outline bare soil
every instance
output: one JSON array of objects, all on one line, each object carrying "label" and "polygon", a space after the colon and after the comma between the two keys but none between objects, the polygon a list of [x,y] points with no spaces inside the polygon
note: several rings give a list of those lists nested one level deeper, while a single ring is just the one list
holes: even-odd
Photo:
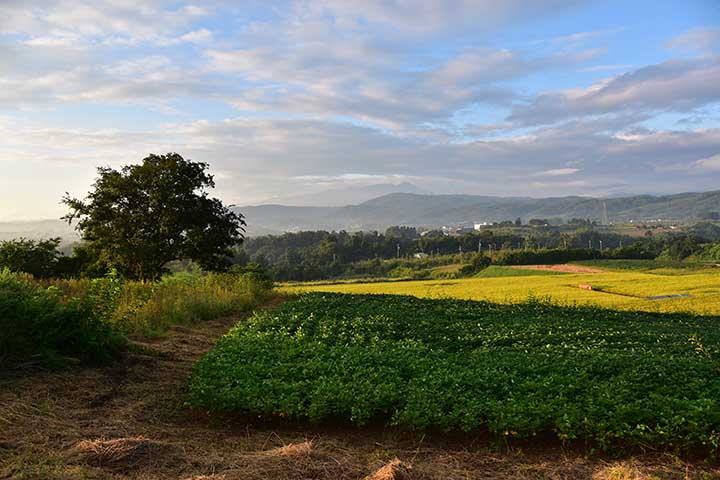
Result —
[{"label": "bare soil", "polygon": [[512,266],[510,268],[528,270],[537,270],[558,272],[565,273],[577,273],[590,274],[605,273],[605,270],[578,265],[566,264],[550,264],[546,265],[522,265]]},{"label": "bare soil", "polygon": [[390,429],[332,428],[306,425],[278,426],[222,420],[183,407],[186,380],[193,363],[217,341],[240,317],[201,323],[192,327],[174,327],[164,338],[135,340],[145,353],[131,353],[109,368],[76,368],[60,371],[23,371],[0,377],[0,479],[191,479],[195,480],[312,479],[372,479],[376,480],[427,479],[707,479],[720,478],[718,464],[684,459],[665,453],[649,453],[610,459],[554,444],[513,447],[482,438],[452,439],[442,435],[402,432]]}]

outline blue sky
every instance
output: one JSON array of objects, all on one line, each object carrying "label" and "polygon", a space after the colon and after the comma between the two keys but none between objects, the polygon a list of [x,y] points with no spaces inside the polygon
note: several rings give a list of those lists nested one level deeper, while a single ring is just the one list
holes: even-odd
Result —
[{"label": "blue sky", "polygon": [[511,196],[612,195],[623,193],[663,193],[720,189],[720,3],[714,0],[665,1],[475,0],[250,1],[76,0],[3,0],[0,9],[0,220],[59,217],[64,211],[58,201],[65,191],[82,197],[93,181],[96,166],[135,163],[150,153],[176,152],[211,164],[222,200],[240,205],[363,184],[408,181],[432,192]]}]

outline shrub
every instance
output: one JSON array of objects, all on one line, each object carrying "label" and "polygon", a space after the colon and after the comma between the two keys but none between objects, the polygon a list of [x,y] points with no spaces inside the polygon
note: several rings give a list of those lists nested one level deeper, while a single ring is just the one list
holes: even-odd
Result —
[{"label": "shrub", "polygon": [[491,265],[491,259],[480,253],[474,255],[471,260],[470,263],[460,268],[459,272],[461,275],[468,276],[476,274]]},{"label": "shrub", "polygon": [[71,358],[87,363],[102,363],[109,360],[121,350],[125,343],[122,336],[106,320],[108,311],[99,302],[106,300],[103,284],[97,283],[93,288],[94,294],[86,297],[83,301],[77,298],[64,301],[60,290],[56,287],[43,288],[31,283],[28,279],[4,269],[0,273],[0,364],[7,364],[34,359],[45,365],[55,365]]},{"label": "shrub", "polygon": [[601,252],[593,249],[541,249],[539,250],[521,250],[501,251],[494,259],[495,263],[501,265],[520,265],[543,264],[554,264],[565,263],[569,261],[597,259],[602,258]]},{"label": "shrub", "polygon": [[35,279],[30,275],[12,273],[6,269],[0,272],[0,363],[15,363],[34,358],[47,365],[61,361],[63,357],[72,357],[86,363],[101,363],[115,356],[125,344],[124,335],[136,333],[155,334],[174,324],[187,324],[250,310],[272,294],[268,284],[252,272],[239,275],[227,274],[178,274],[166,277],[154,284],[123,280],[115,271],[99,279]]},{"label": "shrub", "polygon": [[22,238],[18,240],[4,241],[0,241],[0,269],[7,268],[12,271],[28,273],[37,277],[50,277],[54,275],[56,265],[61,255],[58,248],[61,239],[57,238],[37,241]]}]

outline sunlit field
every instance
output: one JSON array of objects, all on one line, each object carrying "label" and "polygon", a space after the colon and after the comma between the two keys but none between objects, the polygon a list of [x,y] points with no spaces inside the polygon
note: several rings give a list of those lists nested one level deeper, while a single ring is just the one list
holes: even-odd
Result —
[{"label": "sunlit field", "polygon": [[[630,271],[587,274],[530,275],[520,276],[390,282],[286,285],[283,290],[290,292],[315,291],[350,293],[403,294],[426,298],[452,298],[489,301],[501,303],[517,303],[533,298],[550,301],[560,304],[585,304],[616,309],[658,312],[689,312],[706,315],[720,315],[720,270],[707,269],[696,273],[669,276],[667,271],[660,275]],[[645,297],[686,294],[690,297],[649,300]],[[590,285],[592,290],[581,289],[579,285]]]}]

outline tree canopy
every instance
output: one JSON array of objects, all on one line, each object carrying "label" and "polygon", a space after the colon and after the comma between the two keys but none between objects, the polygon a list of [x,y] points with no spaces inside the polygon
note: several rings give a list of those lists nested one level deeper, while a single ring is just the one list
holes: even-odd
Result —
[{"label": "tree canopy", "polygon": [[54,238],[43,240],[34,240],[22,238],[17,240],[0,242],[0,270],[7,268],[12,271],[20,271],[31,274],[37,277],[49,277],[55,274],[55,267],[60,257],[58,246],[60,242],[60,238]]},{"label": "tree canopy", "polygon": [[176,152],[163,155],[150,154],[138,165],[123,166],[119,171],[109,167],[100,167],[92,190],[83,201],[66,195],[62,200],[71,210],[62,218],[70,222],[77,221],[77,227],[88,248],[94,251],[102,261],[129,277],[150,280],[158,278],[169,261],[180,259],[192,259],[208,270],[223,269],[227,264],[226,256],[231,254],[231,247],[243,241],[246,224],[242,215],[232,211],[219,200],[208,196],[207,190],[215,187],[213,177],[208,172],[209,164],[185,159]]}]

